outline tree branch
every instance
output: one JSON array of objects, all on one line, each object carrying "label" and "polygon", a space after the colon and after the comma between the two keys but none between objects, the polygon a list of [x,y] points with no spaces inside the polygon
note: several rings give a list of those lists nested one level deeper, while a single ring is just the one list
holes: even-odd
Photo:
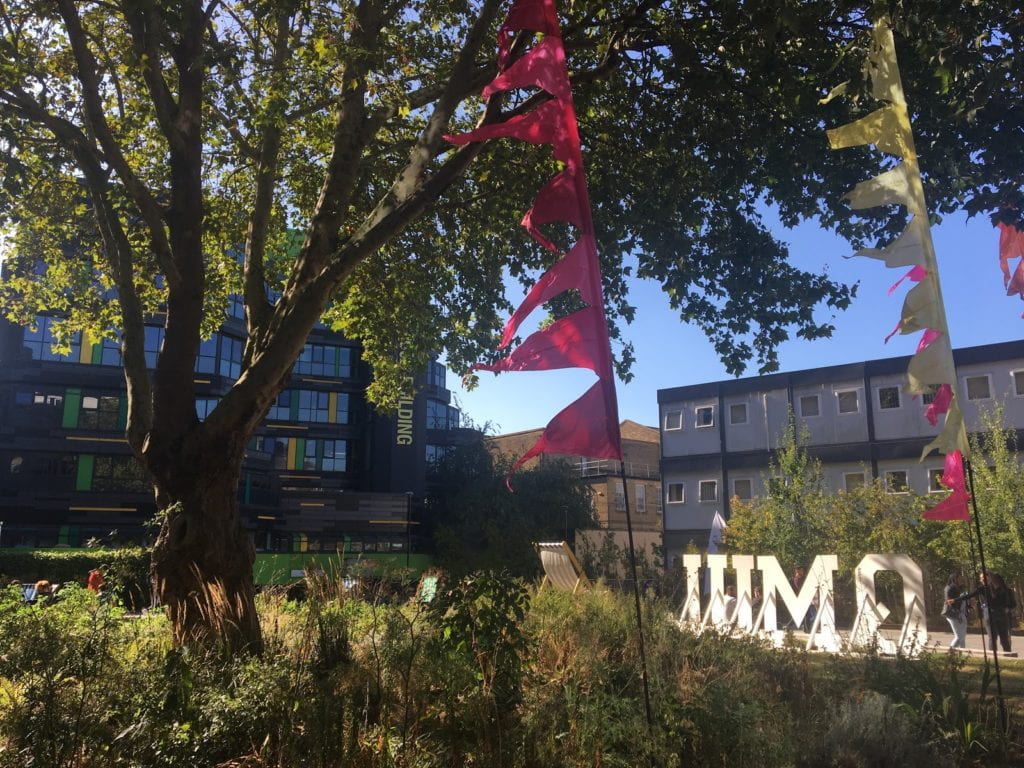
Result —
[{"label": "tree branch", "polygon": [[151,191],[142,183],[128,164],[119,145],[113,137],[106,119],[99,93],[99,79],[97,73],[97,62],[87,44],[87,38],[72,0],[58,0],[58,5],[68,34],[76,64],[76,75],[82,87],[86,121],[89,129],[99,142],[107,161],[117,174],[135,202],[149,230],[153,251],[170,286],[181,280],[172,259],[164,227],[163,213]]}]

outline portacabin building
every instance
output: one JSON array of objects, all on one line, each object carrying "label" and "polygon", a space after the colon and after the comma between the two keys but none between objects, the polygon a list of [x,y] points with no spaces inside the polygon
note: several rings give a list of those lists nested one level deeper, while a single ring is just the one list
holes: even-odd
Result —
[{"label": "portacabin building", "polygon": [[[791,418],[808,437],[807,448],[822,463],[827,486],[836,491],[852,488],[878,478],[890,492],[942,493],[943,456],[934,453],[921,463],[922,449],[941,431],[942,419],[933,428],[924,417],[931,396],[912,397],[903,390],[910,357],[899,357],[658,390],[661,445],[661,464],[666,562],[670,565],[690,543],[705,547],[716,511],[729,520],[731,499],[747,500],[765,494],[770,463]],[[969,432],[980,429],[982,412],[1000,403],[1004,406],[1004,422],[1024,438],[1024,340],[957,349],[954,353],[961,405]]]},{"label": "portacabin building", "polygon": [[[427,552],[429,523],[421,516],[430,463],[466,435],[446,384],[446,367],[435,361],[410,384],[408,396],[395,416],[382,416],[364,397],[372,373],[360,357],[360,345],[320,325],[311,334],[289,380],[249,444],[238,494],[243,522],[260,553],[342,552],[359,558]],[[79,547],[91,542],[147,542],[156,532],[147,523],[156,513],[150,484],[124,439],[127,399],[118,343],[75,338],[66,356],[52,351],[54,318],[41,315],[27,328],[0,319],[0,547]],[[221,329],[201,345],[194,372],[197,416],[203,420],[240,375],[245,333],[243,306],[235,300]],[[146,362],[153,368],[162,342],[161,317],[146,327]]]}]

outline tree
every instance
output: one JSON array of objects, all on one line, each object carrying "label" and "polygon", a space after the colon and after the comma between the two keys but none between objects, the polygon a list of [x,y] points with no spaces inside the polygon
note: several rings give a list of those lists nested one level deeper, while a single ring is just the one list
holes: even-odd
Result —
[{"label": "tree", "polygon": [[561,462],[542,462],[515,475],[514,494],[506,490],[506,477],[514,457],[492,455],[480,435],[480,439],[455,449],[438,462],[433,473],[434,489],[428,494],[426,514],[432,525],[438,565],[456,577],[484,570],[506,570],[517,577],[532,578],[539,574],[539,561],[532,542],[564,539],[569,531],[596,526],[589,486],[581,484],[569,465]]},{"label": "tree", "polygon": [[[282,387],[311,327],[321,317],[360,342],[376,376],[369,395],[384,408],[395,405],[403,375],[442,348],[456,369],[487,354],[507,303],[502,294],[503,271],[527,282],[552,259],[516,228],[517,217],[552,170],[543,153],[499,143],[450,148],[442,134],[523,112],[540,97],[524,94],[480,104],[479,90],[495,74],[491,41],[501,5],[497,0],[359,0],[325,4],[302,0],[180,0],[172,2],[0,0],[0,218],[15,233],[1,302],[7,317],[28,324],[39,310],[61,314],[64,338],[77,331],[120,340],[129,395],[127,439],[152,480],[164,523],[153,553],[153,578],[180,641],[216,635],[210,585],[229,599],[228,633],[235,644],[259,646],[251,577],[252,547],[239,525],[235,491],[246,441]],[[1021,56],[1019,10],[1012,1],[862,4],[845,0],[665,1],[611,0],[597,8],[578,3],[562,9],[605,271],[606,300],[612,316],[629,321],[626,256],[637,259],[636,274],[660,281],[683,320],[703,327],[732,372],[755,357],[764,371],[777,366],[775,348],[793,332],[808,339],[828,335],[832,325],[815,317],[815,307],[846,308],[854,290],[787,264],[787,250],[761,223],[758,201],[776,204],[787,225],[812,215],[858,240],[877,228],[875,222],[850,223],[839,195],[875,169],[865,152],[826,153],[822,127],[846,122],[868,109],[861,71],[870,8],[893,13],[900,47],[933,207],[942,213],[960,206],[1020,218],[1023,154],[1017,73]],[[194,414],[192,371],[201,337],[217,326],[230,292],[244,296],[248,333],[240,379],[203,423]],[[163,348],[151,377],[145,368],[144,319],[156,313],[164,320]],[[816,104],[828,87],[847,78],[859,100]],[[613,323],[620,374],[627,377],[632,350]],[[556,314],[573,302],[552,302]]]}]

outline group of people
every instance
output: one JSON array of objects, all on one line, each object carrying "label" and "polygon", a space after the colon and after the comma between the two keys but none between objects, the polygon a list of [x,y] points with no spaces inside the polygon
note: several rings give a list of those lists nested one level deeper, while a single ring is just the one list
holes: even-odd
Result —
[{"label": "group of people", "polygon": [[[54,601],[59,598],[62,588],[74,582],[60,583],[53,583],[46,579],[41,579],[33,583],[23,583],[17,580],[11,581],[11,586],[21,590],[24,601],[30,604],[45,604]],[[85,586],[88,590],[98,593],[104,592],[104,578],[101,570],[95,569],[88,573]]]},{"label": "group of people", "polygon": [[953,573],[949,577],[945,591],[942,613],[952,628],[954,636],[950,648],[966,648],[967,614],[970,600],[977,598],[980,606],[982,620],[989,638],[991,649],[995,652],[997,637],[1004,652],[1011,652],[1011,631],[1014,614],[1017,604],[1013,591],[999,573],[981,573],[978,586],[972,591],[966,590],[959,574]]}]

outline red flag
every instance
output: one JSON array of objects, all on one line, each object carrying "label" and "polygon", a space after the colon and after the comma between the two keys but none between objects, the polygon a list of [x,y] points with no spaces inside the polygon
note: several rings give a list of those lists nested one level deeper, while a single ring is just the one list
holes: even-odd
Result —
[{"label": "red flag", "polygon": [[[1003,274],[1004,284],[1008,296],[1018,295],[1024,300],[1024,232],[1012,226],[1000,222],[997,225],[1000,231],[999,248],[999,257],[1001,270]],[[1009,260],[1018,257],[1022,258],[1011,275]]]},{"label": "red flag", "polygon": [[940,482],[952,492],[948,497],[932,508],[922,513],[922,518],[939,521],[971,520],[968,505],[971,497],[967,490],[962,455],[959,450],[950,452],[946,455],[944,473]]},{"label": "red flag", "polygon": [[[533,109],[500,123],[485,125],[463,135],[445,137],[451,143],[460,144],[497,138],[512,138],[551,147],[554,158],[567,166],[542,188],[521,223],[536,241],[551,252],[558,249],[538,229],[545,224],[562,222],[573,225],[579,234],[576,244],[538,280],[506,325],[499,349],[506,348],[527,316],[540,305],[569,290],[576,289],[588,306],[533,334],[501,361],[474,366],[474,370],[508,371],[579,367],[594,371],[599,379],[590,389],[551,420],[536,443],[513,465],[513,470],[540,453],[558,453],[599,458],[622,459],[617,406],[598,255],[578,131],[563,46],[553,0],[516,0],[498,32],[498,66],[500,74],[482,91],[485,98],[499,92],[535,86],[553,97]],[[509,67],[513,37],[520,31],[541,33],[542,39]]]}]

